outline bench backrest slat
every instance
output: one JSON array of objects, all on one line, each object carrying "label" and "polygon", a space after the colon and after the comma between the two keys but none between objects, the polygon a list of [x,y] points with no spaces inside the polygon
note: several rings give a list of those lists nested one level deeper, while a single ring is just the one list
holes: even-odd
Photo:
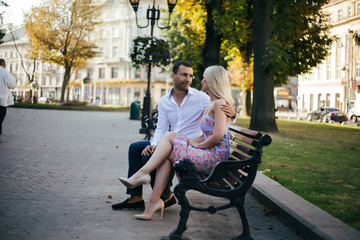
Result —
[{"label": "bench backrest slat", "polygon": [[258,141],[258,139],[257,138],[253,139],[255,138],[250,138],[241,134],[235,133],[230,131],[230,136],[229,138],[234,141],[237,140],[235,141],[243,142],[251,146],[255,147]]},{"label": "bench backrest slat", "polygon": [[237,150],[237,152],[240,152],[245,153],[245,154],[250,156],[253,155],[254,151],[254,150],[253,146],[251,149],[250,147],[238,142],[232,141],[234,140],[229,140],[229,143],[231,147],[232,148]]}]

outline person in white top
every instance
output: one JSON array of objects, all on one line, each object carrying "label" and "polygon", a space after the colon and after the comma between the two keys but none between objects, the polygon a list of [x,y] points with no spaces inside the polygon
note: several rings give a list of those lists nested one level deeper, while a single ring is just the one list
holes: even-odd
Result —
[{"label": "person in white top", "polygon": [[0,59],[0,134],[2,134],[2,124],[4,119],[6,115],[7,106],[13,105],[14,104],[13,97],[10,91],[10,89],[15,88],[16,84],[16,81],[14,77],[5,69],[6,65],[5,61],[4,59]]},{"label": "person in white top", "polygon": [[[200,120],[203,112],[210,101],[210,97],[205,93],[190,87],[194,77],[192,65],[188,62],[184,61],[179,61],[174,64],[171,75],[174,85],[168,94],[161,98],[158,107],[158,119],[157,126],[152,141],[141,141],[133,143],[129,146],[128,159],[129,164],[128,175],[129,178],[141,168],[148,160],[165,133],[169,131],[169,125],[171,131],[180,133],[189,138],[196,138],[202,135],[200,128]],[[127,189],[127,193],[131,197],[117,204],[112,205],[112,209],[116,210],[140,208],[144,208],[145,204],[142,197],[142,185],[132,189]],[[170,188],[173,175],[172,174],[168,185],[161,196],[164,202],[166,208],[176,203],[175,197],[171,193]],[[236,117],[235,110],[229,105],[223,105],[223,110],[228,117]],[[155,177],[155,170],[151,175],[153,185]]]}]

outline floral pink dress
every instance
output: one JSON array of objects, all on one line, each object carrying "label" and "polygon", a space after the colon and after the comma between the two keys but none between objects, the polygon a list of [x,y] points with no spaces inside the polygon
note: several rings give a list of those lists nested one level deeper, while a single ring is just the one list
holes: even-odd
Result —
[{"label": "floral pink dress", "polygon": [[[174,146],[173,155],[175,162],[176,162],[182,158],[187,158],[191,160],[195,165],[199,173],[209,174],[214,165],[218,162],[223,161],[228,159],[229,153],[228,127],[227,124],[224,136],[220,143],[211,148],[203,149],[195,148],[189,143],[184,135],[177,133],[174,142]],[[211,108],[211,106],[209,110],[203,117],[200,123],[200,127],[204,135],[205,140],[213,134],[215,121],[208,114]]]}]

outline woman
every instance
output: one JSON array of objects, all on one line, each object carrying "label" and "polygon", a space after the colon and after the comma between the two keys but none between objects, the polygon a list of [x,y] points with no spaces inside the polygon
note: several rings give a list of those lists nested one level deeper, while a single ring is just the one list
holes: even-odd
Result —
[{"label": "woman", "polygon": [[136,173],[128,179],[124,178],[119,178],[122,183],[130,189],[143,184],[149,185],[151,179],[149,174],[157,168],[155,183],[151,196],[143,214],[138,214],[134,217],[146,220],[150,219],[157,210],[161,210],[161,219],[164,207],[164,204],[160,197],[168,181],[171,169],[173,163],[185,157],[193,161],[196,167],[198,172],[208,174],[216,163],[227,159],[229,154],[228,133],[228,124],[229,120],[221,108],[223,104],[227,102],[231,105],[233,101],[231,95],[228,72],[222,66],[211,66],[205,70],[202,82],[202,91],[206,92],[210,97],[210,102],[205,110],[200,124],[203,135],[195,139],[187,139],[181,134],[173,132],[169,132],[165,134],[149,161]]}]

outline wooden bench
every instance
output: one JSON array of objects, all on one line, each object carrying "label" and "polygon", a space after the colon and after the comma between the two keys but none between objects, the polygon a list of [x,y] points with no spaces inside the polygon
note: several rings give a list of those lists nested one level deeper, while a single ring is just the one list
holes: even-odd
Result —
[{"label": "wooden bench", "polygon": [[[216,165],[208,176],[199,175],[196,171],[195,165],[188,159],[182,159],[173,165],[174,169],[177,173],[180,179],[179,184],[174,188],[174,193],[181,207],[180,218],[177,228],[167,237],[162,239],[182,239],[182,235],[186,229],[186,224],[191,210],[208,212],[213,214],[220,210],[226,209],[235,206],[239,213],[242,221],[243,231],[238,239],[253,239],[250,233],[249,227],[244,208],[245,195],[248,190],[254,181],[257,172],[258,166],[261,162],[262,147],[270,144],[272,140],[270,136],[265,134],[236,126],[230,126],[229,130],[230,154],[229,160],[221,162]],[[206,208],[195,207],[190,204],[186,196],[187,190],[194,190],[209,195],[228,199],[230,202],[222,206],[210,206]]]}]

